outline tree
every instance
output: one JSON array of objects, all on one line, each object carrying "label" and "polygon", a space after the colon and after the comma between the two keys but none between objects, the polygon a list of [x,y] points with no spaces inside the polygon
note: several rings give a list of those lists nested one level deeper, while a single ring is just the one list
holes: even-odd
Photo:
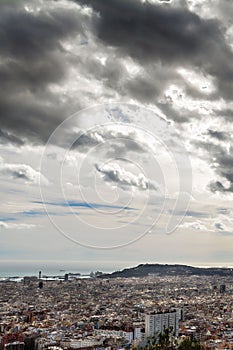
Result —
[{"label": "tree", "polygon": [[199,341],[188,339],[190,338],[184,338],[184,339],[180,344],[178,348],[180,350],[202,350],[203,348]]}]

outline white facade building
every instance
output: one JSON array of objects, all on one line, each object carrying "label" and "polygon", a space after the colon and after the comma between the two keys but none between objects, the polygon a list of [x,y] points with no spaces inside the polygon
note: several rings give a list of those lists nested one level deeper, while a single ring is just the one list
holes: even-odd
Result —
[{"label": "white facade building", "polygon": [[135,328],[134,329],[134,339],[136,340],[140,340],[141,342],[142,338],[142,335],[141,328],[137,327]]},{"label": "white facade building", "polygon": [[171,333],[178,337],[179,325],[179,318],[180,320],[179,314],[175,309],[174,311],[164,312],[160,312],[147,315],[146,314],[145,321],[145,333],[147,337],[158,336],[159,334],[164,332],[164,329],[168,329],[168,327],[171,331]]},{"label": "white facade building", "polygon": [[105,330],[99,329],[101,330],[95,330],[95,334],[102,336],[117,338],[119,337],[123,337],[130,343],[132,343],[133,339],[133,332],[126,332],[122,330]]}]

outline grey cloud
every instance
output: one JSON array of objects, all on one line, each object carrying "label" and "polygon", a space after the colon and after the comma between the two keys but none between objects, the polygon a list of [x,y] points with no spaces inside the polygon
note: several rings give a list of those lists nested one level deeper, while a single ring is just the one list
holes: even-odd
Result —
[{"label": "grey cloud", "polygon": [[208,130],[208,134],[213,138],[215,138],[221,141],[224,141],[228,139],[229,135],[225,132],[224,132],[213,130],[209,129],[211,130]]},{"label": "grey cloud", "polygon": [[[64,104],[59,93],[55,93],[51,88],[51,84],[57,84],[65,78],[67,69],[67,54],[61,45],[61,41],[75,35],[82,34],[83,30],[79,16],[68,9],[58,7],[50,8],[41,5],[41,9],[34,12],[28,12],[24,7],[27,2],[14,2],[2,2],[0,5],[0,43],[1,41],[0,64],[1,96],[0,101],[0,123],[5,135],[16,134],[18,138],[22,136],[34,142],[45,142],[50,134],[69,112],[69,105]],[[30,2],[30,6],[36,7],[36,2]],[[10,141],[9,137],[3,137],[3,141]],[[10,139],[14,143],[16,140]]]},{"label": "grey cloud", "polygon": [[149,78],[145,75],[143,76],[139,76],[129,81],[127,85],[128,90],[131,95],[138,100],[144,102],[149,102],[159,95],[160,91],[159,84],[157,84],[150,78]]},{"label": "grey cloud", "polygon": [[217,222],[219,223],[215,223],[215,225],[214,225],[216,230],[219,231],[224,231],[225,227],[224,226],[221,222]]},{"label": "grey cloud", "polygon": [[228,185],[224,185],[222,180],[217,179],[216,181],[212,181],[209,185],[209,189],[213,192],[218,192],[229,193],[233,192],[233,145],[228,149],[222,144],[217,145],[210,142],[197,142],[196,145],[206,150],[207,152],[207,158],[210,163],[211,167],[215,170],[216,174],[224,180],[228,182]]},{"label": "grey cloud", "polygon": [[231,211],[229,208],[227,208],[221,207],[217,209],[218,213],[222,214],[223,215],[230,215]]},{"label": "grey cloud", "polygon": [[[58,92],[53,87],[61,88],[71,64],[75,67],[76,72],[85,76],[90,82],[89,90],[85,88],[85,96],[93,97],[97,93],[91,91],[91,79],[93,78],[103,85],[102,98],[126,96],[141,102],[155,103],[168,84],[182,81],[175,71],[178,65],[189,66],[197,66],[201,70],[206,70],[223,79],[223,84],[228,84],[228,96],[230,93],[232,53],[228,50],[219,23],[215,21],[204,20],[184,7],[175,8],[169,4],[152,5],[147,2],[143,4],[136,0],[84,1],[75,1],[92,7],[100,16],[93,15],[93,29],[101,40],[94,47],[93,56],[88,50],[88,44],[84,55],[78,52],[74,54],[62,46],[62,40],[68,40],[77,47],[77,42],[81,42],[89,30],[89,23],[78,10],[74,11],[55,1],[53,6],[47,6],[50,2],[40,2],[41,9],[35,13],[27,12],[24,8],[24,4],[35,6],[36,2],[3,2],[0,6],[0,30],[1,52],[0,76],[2,88],[0,102],[0,123],[3,131],[34,142],[45,142],[56,127],[61,122],[77,108],[82,107],[82,87],[80,87],[81,94],[76,94],[75,99],[71,94],[63,95],[64,91]],[[179,123],[188,121],[190,117],[196,117],[195,113],[174,110],[166,100],[158,105],[172,119]],[[132,77],[126,68],[123,61],[129,57],[141,67],[140,72]],[[99,53],[106,57],[104,64],[97,58]],[[91,42],[93,33],[86,40]],[[195,89],[191,89],[191,94],[195,96]],[[2,142],[10,142],[6,138],[2,138]],[[222,93],[225,88],[221,86]]]},{"label": "grey cloud", "polygon": [[122,158],[127,155],[128,152],[134,152],[139,154],[145,152],[145,150],[142,145],[140,145],[137,141],[132,139],[123,138],[118,140],[117,140],[110,143],[109,148],[106,154],[107,157],[112,158]]},{"label": "grey cloud", "polygon": [[41,95],[39,94],[23,93],[5,96],[2,92],[0,99],[0,117],[1,127],[4,128],[5,132],[14,133],[21,136],[22,138],[26,138],[30,142],[46,142],[51,133],[55,128],[63,119],[66,114],[64,106],[62,105],[60,101],[53,101],[58,99],[50,93]]},{"label": "grey cloud", "polygon": [[84,132],[80,131],[80,132],[76,134],[72,134],[71,137],[75,140],[72,144],[72,148],[75,149],[76,149],[80,152],[85,152],[89,150],[89,149],[98,145],[101,141],[101,136],[97,133],[88,132]]},{"label": "grey cloud", "polygon": [[106,58],[106,60],[104,64],[103,64],[98,60],[94,56],[86,57],[85,62],[85,68],[87,72],[87,76],[89,73],[91,79],[92,75],[93,76],[97,79],[101,80],[104,84],[107,87],[115,90],[116,89],[121,89],[122,81],[125,77],[127,74],[126,70],[122,62],[112,53],[113,54]]},{"label": "grey cloud", "polygon": [[139,71],[137,75],[125,82],[125,87],[126,91],[135,99],[141,102],[146,103],[153,101],[158,101],[161,96],[168,85],[174,83],[180,83],[181,79],[180,75],[175,71],[174,67],[170,67],[160,62],[153,61],[153,62],[147,64]]},{"label": "grey cloud", "polygon": [[143,146],[137,138],[137,135],[132,131],[123,132],[112,129],[99,128],[97,131],[89,131],[85,132],[81,130],[75,133],[69,134],[65,142],[72,143],[72,148],[77,150],[82,153],[87,151],[92,148],[98,145],[105,144],[106,156],[116,158],[122,157],[129,152],[134,152],[141,153],[145,152],[145,146]]},{"label": "grey cloud", "polygon": [[24,144],[24,141],[18,137],[12,134],[0,129],[0,143],[11,143],[16,145],[21,146]]},{"label": "grey cloud", "polygon": [[[87,23],[80,13],[69,9],[61,2],[50,3],[55,6],[46,6],[51,2],[40,1],[41,9],[36,13],[27,12],[24,8],[24,3],[34,6],[37,2],[1,2],[0,7],[0,39],[1,43],[0,66],[1,93],[0,100],[0,142],[21,145],[27,142],[46,142],[51,133],[73,110],[73,106],[77,103],[78,109],[82,105],[81,98],[85,95],[102,102],[110,98],[131,98],[142,103],[156,104],[167,116],[178,124],[185,123],[200,116],[199,112],[189,111],[185,108],[173,109],[173,101],[159,99],[169,85],[181,83],[187,95],[199,99],[210,99],[222,97],[232,99],[233,55],[226,42],[223,22],[205,19],[189,11],[188,7],[174,1],[170,4],[153,4],[136,0],[79,0],[75,3],[92,6],[94,11],[92,26],[93,32],[86,38]],[[211,191],[233,192],[232,169],[232,157],[223,150],[215,148],[211,143],[200,146],[208,151],[208,159],[218,175],[231,183],[228,187],[218,179],[210,184]],[[219,88],[217,92],[204,97],[177,74],[176,68],[182,66],[212,75]],[[144,152],[143,147],[134,140],[122,139],[111,143],[107,156],[123,157],[127,151]],[[77,89],[75,96],[68,92],[66,97],[62,89],[69,70],[71,63],[76,73],[83,76],[89,85]],[[99,144],[100,140],[83,135],[72,146],[82,153]],[[85,37],[85,54],[76,51],[74,56],[62,46],[64,39],[75,45]],[[226,141],[227,134],[217,129],[208,131],[208,136],[213,140]],[[229,109],[214,111],[217,117],[231,121],[233,110]],[[131,74],[123,64],[128,58],[140,68],[138,73]],[[98,82],[100,90],[92,92],[92,80]],[[98,57],[105,57],[104,65]],[[71,82],[77,83],[75,74]],[[93,33],[95,42],[92,43]],[[106,141],[110,139],[105,135]]]},{"label": "grey cloud", "polygon": [[78,3],[91,6],[98,15],[94,19],[97,37],[103,42],[118,49],[122,55],[129,55],[143,64],[147,64],[155,61],[161,62],[165,65],[172,65],[195,66],[203,70],[216,77],[220,93],[226,98],[232,99],[233,59],[233,54],[226,42],[224,35],[223,28],[217,20],[211,19],[204,19],[200,17],[186,8],[175,8],[171,6],[165,6],[152,4],[148,2],[143,3],[137,0],[112,0],[108,1],[100,0],[93,1],[87,0],[77,0]]},{"label": "grey cloud", "polygon": [[[63,9],[63,11],[57,9],[51,10],[48,12],[41,10],[35,14],[26,11],[22,6],[15,4],[15,6],[11,8],[2,4],[1,9],[0,25],[1,29],[1,55],[12,55],[12,58],[20,58],[30,63],[34,63],[40,58],[50,58],[48,54],[55,49],[61,50],[60,40],[66,37],[71,33],[82,30],[80,23],[70,10]],[[42,61],[39,62],[46,63]]]},{"label": "grey cloud", "polygon": [[219,111],[216,111],[216,115],[221,116],[219,117],[224,117],[226,120],[231,121],[233,120],[233,109],[227,108],[229,109],[223,109]]},{"label": "grey cloud", "polygon": [[165,115],[169,116],[169,119],[174,120],[178,123],[180,124],[185,123],[189,121],[189,119],[190,119],[197,115],[186,110],[180,110],[178,111],[174,109],[170,103],[164,102],[160,102],[156,104],[163,112]]},{"label": "grey cloud", "polygon": [[209,184],[209,188],[211,191],[212,192],[225,192],[227,191],[225,187],[224,187],[220,181],[214,181]]},{"label": "grey cloud", "polygon": [[[217,17],[223,20],[223,25],[226,27],[230,26],[232,23],[233,9],[231,1],[227,0],[209,0],[208,3],[209,8],[211,8],[211,17]],[[193,0],[192,1],[194,5],[196,2],[196,9],[200,11],[202,7],[206,12],[205,8],[205,4],[206,3]]]}]

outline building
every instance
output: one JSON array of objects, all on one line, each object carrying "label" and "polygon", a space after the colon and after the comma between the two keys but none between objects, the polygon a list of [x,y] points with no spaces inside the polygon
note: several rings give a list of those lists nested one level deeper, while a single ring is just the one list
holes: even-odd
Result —
[{"label": "building", "polygon": [[142,335],[141,328],[139,327],[135,327],[134,330],[134,340],[142,340]]},{"label": "building", "polygon": [[108,330],[100,329],[95,331],[95,334],[102,336],[115,338],[119,338],[121,337],[125,338],[127,342],[132,343],[134,334],[132,331],[126,332],[128,331],[118,330]]},{"label": "building", "polygon": [[226,286],[227,285],[223,284],[221,285],[220,286],[220,293],[225,293],[226,291]]},{"label": "building", "polygon": [[183,321],[184,321],[184,309],[182,308],[176,308],[178,319],[178,320]]},{"label": "building", "polygon": [[23,342],[16,341],[11,343],[5,344],[4,349],[7,350],[24,350],[25,343]]},{"label": "building", "polygon": [[38,280],[37,276],[25,276],[23,280],[24,282],[24,284],[30,284],[32,282],[37,282]]},{"label": "building", "polygon": [[177,310],[171,310],[173,311],[168,311],[160,312],[149,314],[145,316],[145,333],[147,337],[157,336],[161,333],[163,333],[165,329],[170,329],[171,333],[175,335],[176,336],[178,336],[179,328],[180,310],[178,313]]}]

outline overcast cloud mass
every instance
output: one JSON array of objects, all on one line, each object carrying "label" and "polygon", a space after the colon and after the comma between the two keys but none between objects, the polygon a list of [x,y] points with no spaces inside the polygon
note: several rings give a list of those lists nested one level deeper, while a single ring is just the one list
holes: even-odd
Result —
[{"label": "overcast cloud mass", "polygon": [[[84,268],[113,269],[142,262],[174,262],[201,265],[232,265],[233,204],[233,6],[229,0],[176,0],[172,1],[142,0],[53,0],[13,1],[0,2],[0,147],[1,151],[0,166],[1,205],[0,218],[0,261],[14,260],[23,264],[36,261],[35,267],[46,261],[48,265],[57,261],[61,266],[75,260]],[[171,236],[164,233],[172,214],[176,228]],[[125,246],[115,250],[92,249],[89,247],[107,248],[118,247]],[[80,206],[69,206],[76,201]]]}]

